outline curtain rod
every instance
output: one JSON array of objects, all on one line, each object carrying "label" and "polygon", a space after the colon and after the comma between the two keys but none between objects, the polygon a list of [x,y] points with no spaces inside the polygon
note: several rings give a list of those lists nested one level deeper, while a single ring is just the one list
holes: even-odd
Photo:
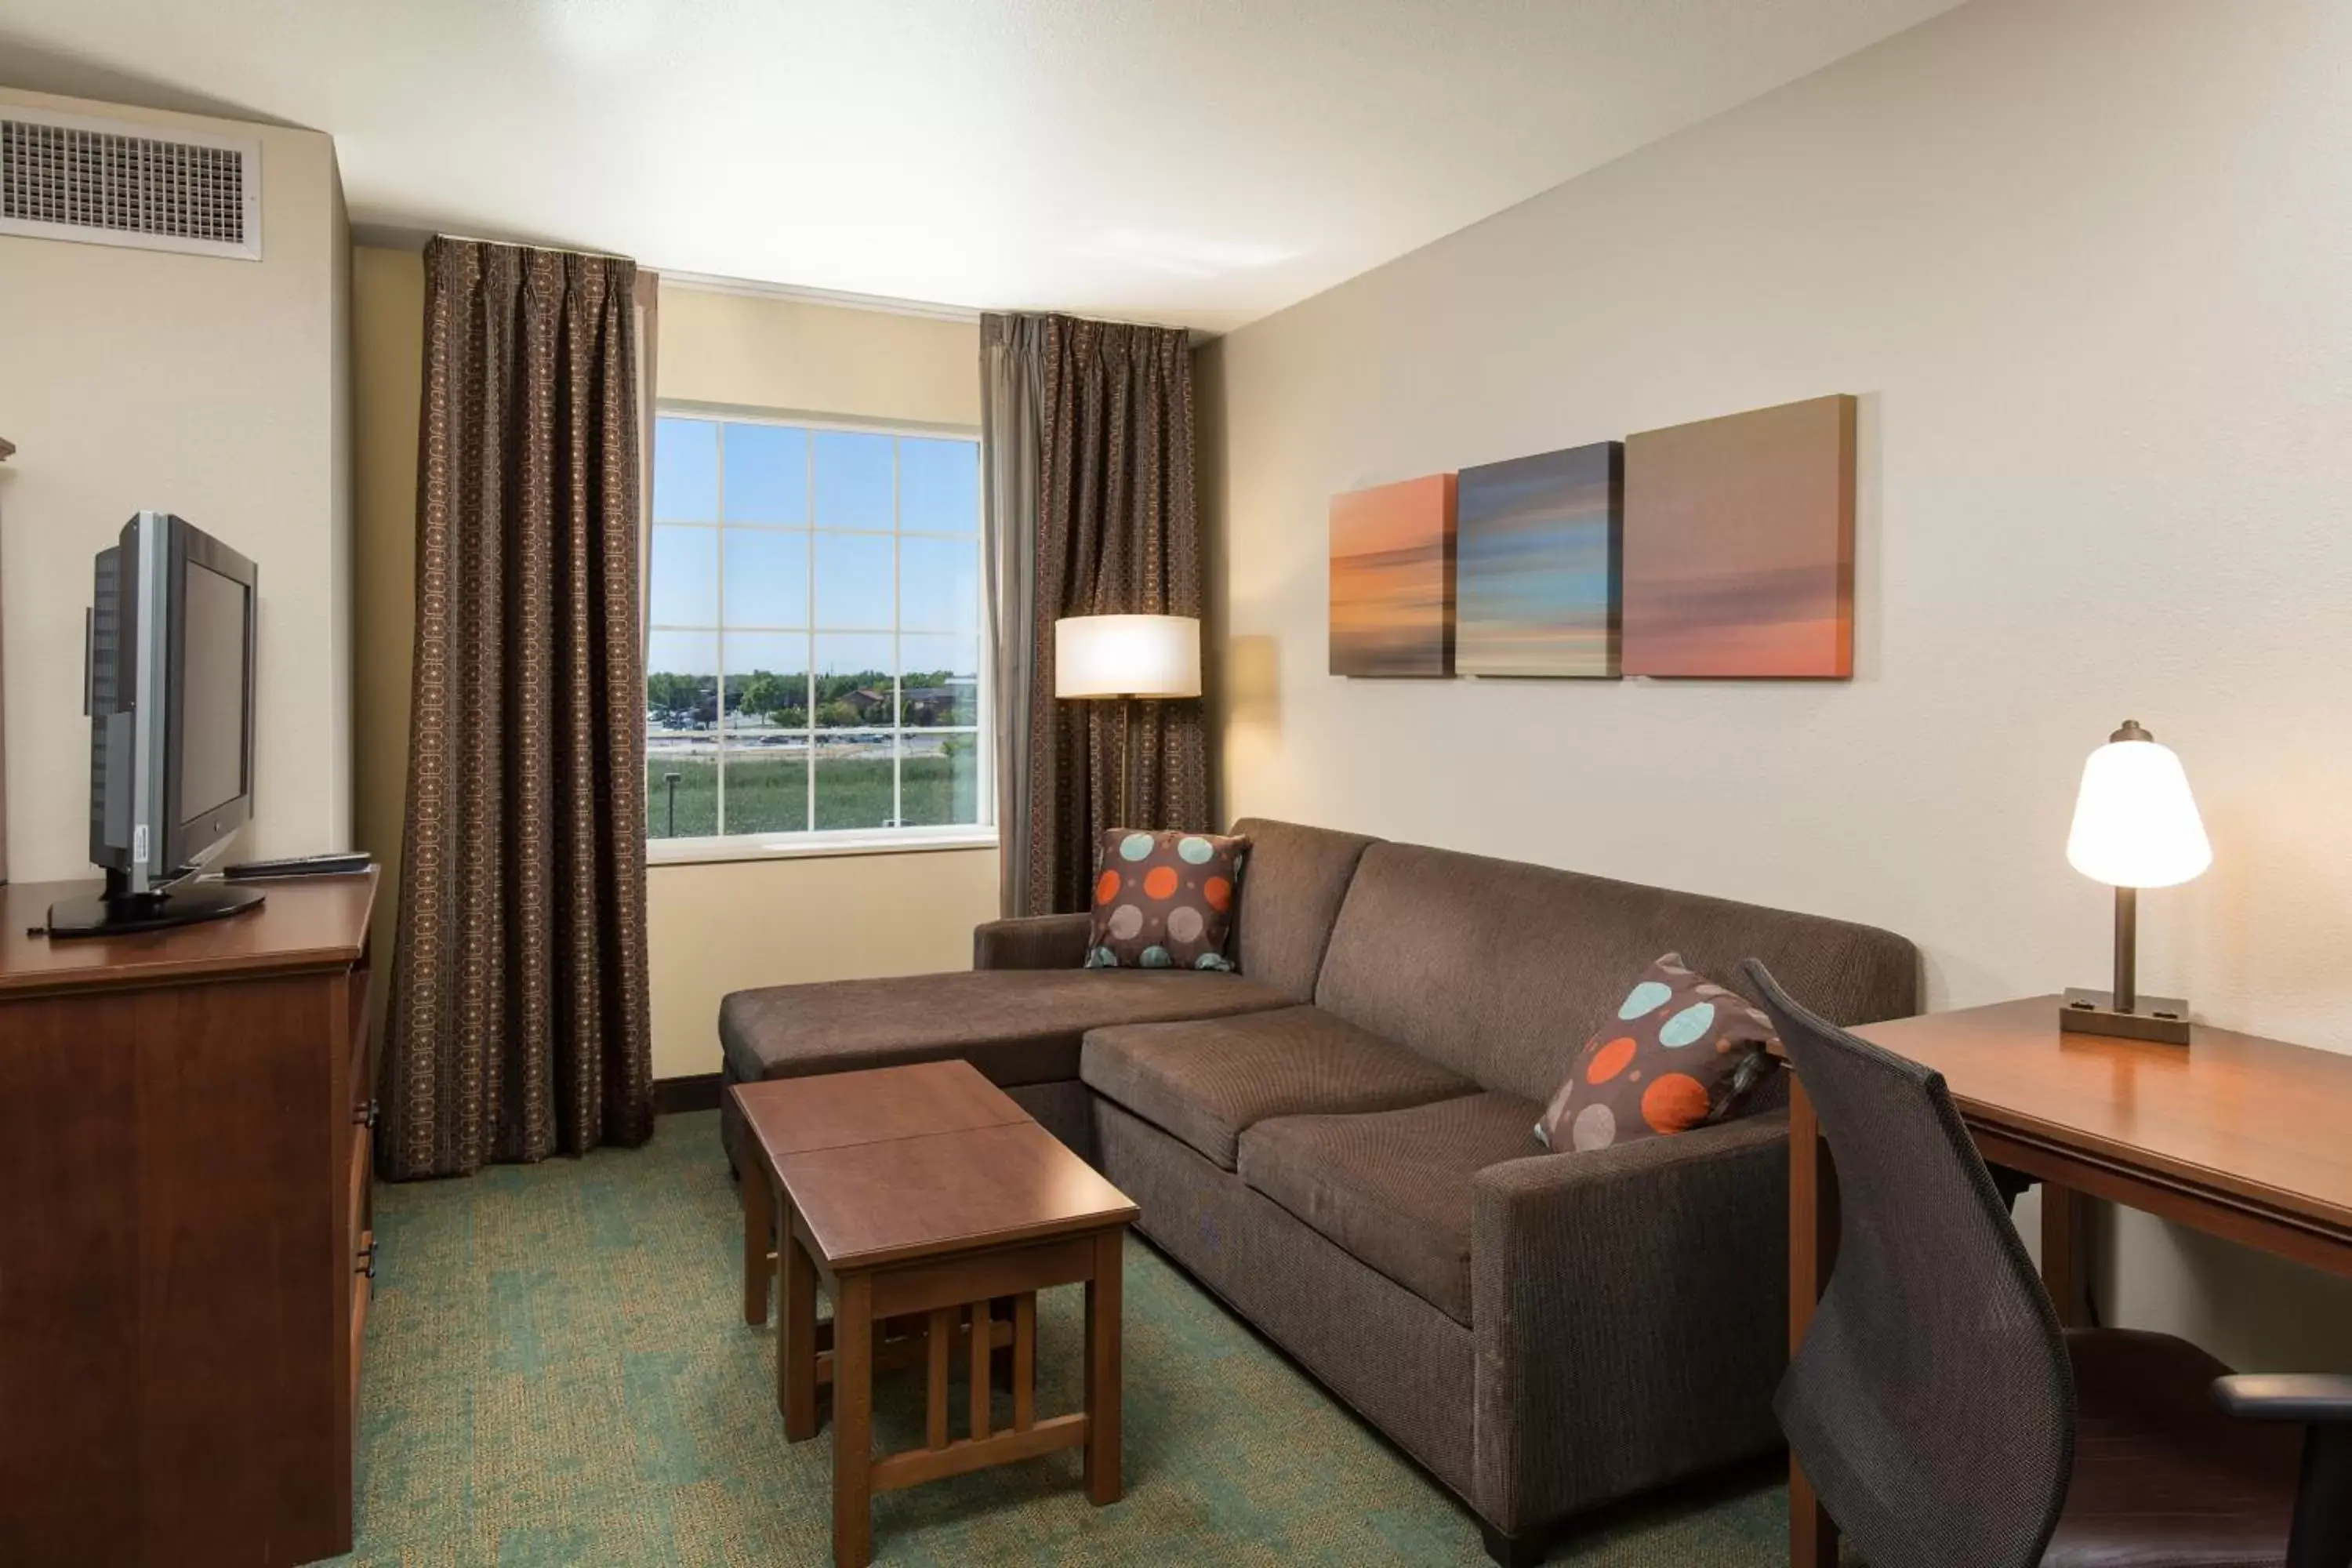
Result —
[{"label": "curtain rod", "polygon": [[616,253],[573,246],[539,244],[535,242],[493,238],[435,230],[431,237],[450,239],[461,242],[545,250],[595,258],[636,261],[634,258]]}]

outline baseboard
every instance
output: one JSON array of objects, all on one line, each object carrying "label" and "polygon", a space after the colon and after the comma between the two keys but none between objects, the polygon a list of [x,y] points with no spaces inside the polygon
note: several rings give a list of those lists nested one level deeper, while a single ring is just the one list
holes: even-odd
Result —
[{"label": "baseboard", "polygon": [[663,1115],[711,1110],[719,1108],[722,1086],[722,1074],[712,1072],[702,1074],[656,1079],[654,1083],[656,1113]]}]

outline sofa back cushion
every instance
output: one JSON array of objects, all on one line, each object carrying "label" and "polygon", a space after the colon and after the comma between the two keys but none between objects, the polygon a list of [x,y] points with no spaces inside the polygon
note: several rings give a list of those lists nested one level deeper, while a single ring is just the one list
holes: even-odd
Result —
[{"label": "sofa back cushion", "polygon": [[1254,981],[1278,987],[1301,1003],[1312,1001],[1332,930],[1361,855],[1376,840],[1364,836],[1265,819],[1248,818],[1234,823],[1230,831],[1252,841],[1243,875],[1234,937],[1241,973]]},{"label": "sofa back cushion", "polygon": [[1737,984],[1740,960],[1758,956],[1794,996],[1842,1026],[1909,1015],[1916,1010],[1918,959],[1912,942],[1886,931],[1847,922],[1451,851],[1381,842],[1365,850],[1334,929],[1316,992],[1317,1003],[1351,1023],[1406,1046],[1486,1089],[1543,1102],[1557,1089],[1588,1037],[1622,1000],[1626,984],[1662,952],[1675,952],[1696,972]]}]

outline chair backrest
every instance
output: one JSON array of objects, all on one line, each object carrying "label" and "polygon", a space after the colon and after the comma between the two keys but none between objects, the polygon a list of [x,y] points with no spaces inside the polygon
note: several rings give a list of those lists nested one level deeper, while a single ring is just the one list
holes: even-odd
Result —
[{"label": "chair backrest", "polygon": [[2070,1363],[2055,1313],[1940,1075],[1852,1036],[1790,1001],[1761,963],[1750,959],[1746,974],[1775,1022],[1834,1160],[1841,1219],[1835,1266],[1806,1336],[1777,1391],[1775,1412],[1824,1506],[1874,1568],[2027,1568],[2040,1562],[2064,1500],[2074,1441],[2074,1397]]}]

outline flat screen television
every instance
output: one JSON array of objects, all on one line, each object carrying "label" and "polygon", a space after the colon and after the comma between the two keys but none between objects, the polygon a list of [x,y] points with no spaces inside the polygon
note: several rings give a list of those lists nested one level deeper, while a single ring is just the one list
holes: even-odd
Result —
[{"label": "flat screen television", "polygon": [[174,515],[143,510],[124,526],[116,544],[97,553],[93,603],[87,623],[85,705],[90,722],[89,855],[106,875],[101,894],[52,905],[48,931],[54,936],[116,934],[223,918],[262,902],[258,889],[191,879],[252,816],[254,804],[256,603],[257,571],[253,563]]}]

